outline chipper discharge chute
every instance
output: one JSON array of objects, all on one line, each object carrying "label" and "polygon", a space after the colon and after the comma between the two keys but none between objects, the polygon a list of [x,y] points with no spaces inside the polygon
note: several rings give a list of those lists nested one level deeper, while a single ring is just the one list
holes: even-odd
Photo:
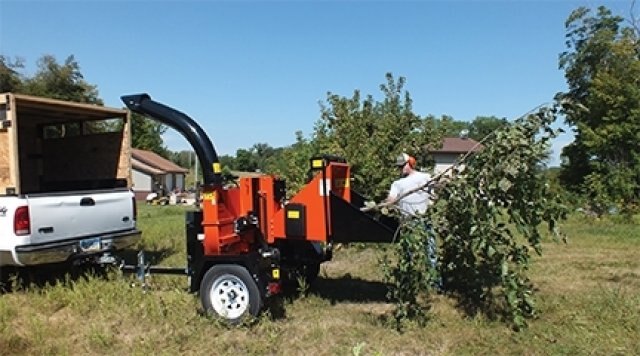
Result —
[{"label": "chipper discharge chute", "polygon": [[365,242],[391,242],[398,224],[391,218],[377,218],[360,210],[365,200],[350,188],[350,167],[343,159],[331,156],[314,157],[310,161],[311,179],[296,195],[288,199],[284,180],[271,175],[240,178],[236,185],[224,185],[221,176],[221,168],[215,148],[206,134],[196,122],[181,112],[152,100],[146,93],[121,97],[130,110],[150,117],[173,128],[182,134],[193,147],[203,168],[203,178],[201,210],[186,212],[187,268],[146,267],[143,258],[137,266],[127,266],[139,273],[149,272],[184,273],[190,277],[190,290],[199,293],[204,309],[233,323],[241,321],[246,315],[257,315],[262,308],[265,298],[280,292],[283,280],[295,276],[302,276],[310,280],[316,277],[321,263],[331,258],[332,243]]}]

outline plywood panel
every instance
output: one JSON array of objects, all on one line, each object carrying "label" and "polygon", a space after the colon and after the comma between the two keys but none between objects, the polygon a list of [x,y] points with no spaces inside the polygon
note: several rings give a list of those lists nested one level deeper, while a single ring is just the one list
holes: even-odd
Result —
[{"label": "plywood panel", "polygon": [[120,154],[118,166],[117,177],[120,179],[127,179],[127,187],[132,188],[131,163],[131,138],[130,134],[131,128],[131,119],[129,115],[126,119],[124,127],[122,134]]},{"label": "plywood panel", "polygon": [[5,130],[0,130],[0,194],[4,194],[7,187],[12,186],[11,174],[10,169],[10,160],[11,156],[10,143],[9,137],[10,133],[8,129],[3,129]]},{"label": "plywood panel", "polygon": [[42,145],[39,133],[37,129],[38,119],[21,113],[20,118],[18,136],[19,148],[18,152],[20,172],[21,174],[20,186],[22,192],[37,192],[40,188],[40,179],[42,175]]},{"label": "plywood panel", "polygon": [[0,110],[3,110],[3,119],[7,121],[6,128],[0,128],[0,195],[6,194],[8,188],[19,189],[16,185],[17,181],[16,143],[15,134],[16,130],[15,121],[15,101],[13,96],[9,94],[3,94],[0,99]]},{"label": "plywood panel", "polygon": [[116,187],[126,187],[128,183],[126,179],[118,179],[117,175],[120,156],[122,133],[116,132],[64,138],[60,139],[46,139],[42,141],[43,150],[42,159],[43,174],[41,178],[39,191],[66,191],[96,189],[108,189]]},{"label": "plywood panel", "polygon": [[48,182],[57,181],[67,181],[93,179],[113,179],[117,177],[122,138],[122,133],[106,133],[102,134],[47,140],[43,140],[43,179]]}]

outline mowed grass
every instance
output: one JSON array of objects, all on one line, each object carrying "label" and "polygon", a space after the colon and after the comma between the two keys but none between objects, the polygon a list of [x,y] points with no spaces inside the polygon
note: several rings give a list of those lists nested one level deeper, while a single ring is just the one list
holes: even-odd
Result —
[{"label": "mowed grass", "polygon": [[[412,324],[401,334],[387,324],[393,306],[385,301],[386,286],[382,283],[378,260],[382,252],[372,248],[342,248],[336,251],[334,260],[323,265],[320,277],[305,295],[285,299],[285,313],[268,312],[250,326],[228,327],[202,315],[197,295],[187,293],[187,278],[175,276],[151,276],[147,292],[133,285],[135,278],[115,272],[105,275],[73,270],[74,276],[57,274],[58,282],[28,286],[0,295],[0,354],[190,354],[199,355],[250,354],[309,355],[522,354],[640,354],[640,228],[639,224],[618,224],[608,221],[595,221],[575,216],[563,225],[570,243],[544,242],[544,256],[535,258],[531,273],[537,288],[538,316],[524,332],[514,332],[502,323],[480,315],[468,316],[457,308],[454,300],[446,296],[435,296],[431,321],[423,328]],[[145,232],[141,246],[147,250],[153,262],[168,266],[185,266],[184,225],[184,209],[176,207],[140,206],[139,227]],[[126,255],[133,262],[135,250]]]}]

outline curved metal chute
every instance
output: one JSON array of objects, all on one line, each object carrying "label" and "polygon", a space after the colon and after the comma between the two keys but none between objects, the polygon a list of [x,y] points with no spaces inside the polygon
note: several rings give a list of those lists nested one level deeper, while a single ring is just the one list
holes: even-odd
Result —
[{"label": "curved metal chute", "polygon": [[150,117],[176,130],[184,136],[194,149],[203,169],[204,185],[220,185],[222,180],[219,169],[213,167],[219,167],[219,159],[215,149],[209,138],[202,128],[195,121],[185,114],[177,110],[153,100],[147,93],[126,95],[120,98],[131,111]]}]

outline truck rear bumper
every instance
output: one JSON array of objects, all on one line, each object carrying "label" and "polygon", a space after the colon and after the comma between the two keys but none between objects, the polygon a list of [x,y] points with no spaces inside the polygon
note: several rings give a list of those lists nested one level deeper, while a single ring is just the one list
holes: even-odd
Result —
[{"label": "truck rear bumper", "polygon": [[94,236],[78,238],[55,242],[17,246],[15,248],[15,256],[19,265],[25,265],[23,266],[63,262],[71,259],[120,250],[132,245],[140,239],[141,233],[138,229]]}]

